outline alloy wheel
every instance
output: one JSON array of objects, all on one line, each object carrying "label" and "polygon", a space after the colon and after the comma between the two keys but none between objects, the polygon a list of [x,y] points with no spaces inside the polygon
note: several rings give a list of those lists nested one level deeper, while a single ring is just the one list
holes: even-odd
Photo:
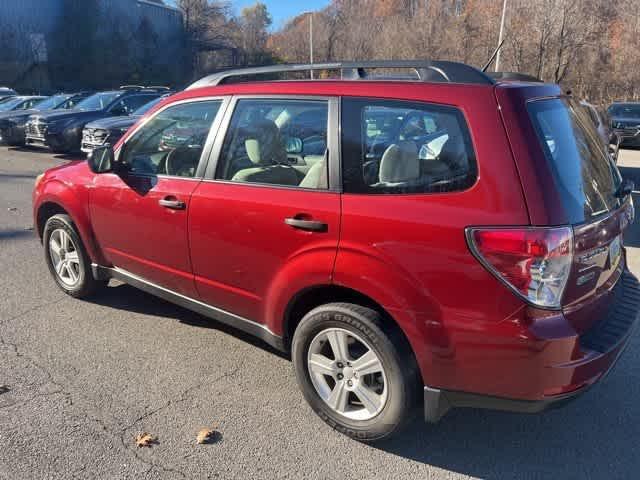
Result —
[{"label": "alloy wheel", "polygon": [[312,382],[318,394],[333,411],[352,420],[366,421],[372,419],[382,411],[388,399],[388,384],[381,360],[367,342],[353,332],[339,328],[328,328],[317,334],[310,344],[307,359],[307,367]]},{"label": "alloy wheel", "polygon": [[80,263],[79,252],[73,240],[67,231],[61,228],[53,230],[49,238],[49,253],[57,278],[66,286],[73,287],[79,282],[80,278],[81,265]]}]

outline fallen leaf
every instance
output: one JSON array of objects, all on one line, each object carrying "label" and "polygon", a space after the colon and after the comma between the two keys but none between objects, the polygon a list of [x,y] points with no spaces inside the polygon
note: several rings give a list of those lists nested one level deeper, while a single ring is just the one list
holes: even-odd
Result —
[{"label": "fallen leaf", "polygon": [[0,394],[2,394],[6,393],[10,390],[8,386],[6,385],[0,385]]},{"label": "fallen leaf", "polygon": [[198,444],[204,444],[213,443],[215,436],[215,429],[203,428],[198,433],[196,439]]},{"label": "fallen leaf", "polygon": [[136,445],[139,447],[151,447],[152,445],[157,443],[157,438],[150,434],[146,432],[137,435],[135,439]]},{"label": "fallen leaf", "polygon": [[18,211],[18,208],[16,207],[10,207],[6,209],[10,212],[14,212]]}]

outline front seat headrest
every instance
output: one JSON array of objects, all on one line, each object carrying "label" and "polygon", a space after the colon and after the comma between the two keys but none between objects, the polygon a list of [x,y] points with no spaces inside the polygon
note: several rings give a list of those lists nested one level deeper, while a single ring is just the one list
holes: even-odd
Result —
[{"label": "front seat headrest", "polygon": [[279,129],[273,121],[267,119],[263,119],[254,124],[245,142],[245,150],[250,161],[255,165],[270,165],[286,162],[286,151],[281,138]]},{"label": "front seat headrest", "polygon": [[417,147],[413,141],[401,141],[396,144],[391,144],[385,151],[380,162],[379,181],[385,183],[400,183],[412,181],[418,179],[420,175],[420,164]]}]

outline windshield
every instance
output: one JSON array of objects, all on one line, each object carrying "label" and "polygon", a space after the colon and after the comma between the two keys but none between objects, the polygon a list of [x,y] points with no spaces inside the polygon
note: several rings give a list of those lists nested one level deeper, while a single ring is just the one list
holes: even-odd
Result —
[{"label": "windshield", "polygon": [[162,99],[163,101],[163,97],[159,97],[143,105],[133,112],[132,115],[137,116],[141,116],[148,112],[151,109],[157,105]]},{"label": "windshield", "polygon": [[636,105],[632,104],[625,105],[621,104],[619,105],[612,105],[609,109],[609,114],[614,117],[640,118],[640,104]]},{"label": "windshield", "polygon": [[597,131],[583,108],[572,100],[558,99],[547,99],[528,103],[528,109],[549,164],[563,204],[571,223],[583,223],[619,207],[621,200],[615,196],[621,181],[620,173],[599,140]]},{"label": "windshield", "polygon": [[0,103],[0,111],[10,111],[12,110],[24,102],[26,100],[23,98],[13,98],[11,99],[6,101],[2,103]]},{"label": "windshield", "polygon": [[90,96],[79,103],[76,107],[76,109],[86,111],[96,111],[103,110],[109,105],[117,98],[123,94],[123,92],[115,91],[109,92],[101,92]]},{"label": "windshield", "polygon": [[38,110],[44,110],[53,109],[57,107],[61,103],[65,101],[69,97],[65,95],[55,95],[44,100],[33,107]]}]

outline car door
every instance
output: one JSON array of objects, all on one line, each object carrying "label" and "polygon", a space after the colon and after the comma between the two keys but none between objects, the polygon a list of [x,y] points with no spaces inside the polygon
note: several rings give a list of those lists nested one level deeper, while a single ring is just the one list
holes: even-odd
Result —
[{"label": "car door", "polygon": [[196,286],[202,301],[254,322],[264,323],[268,312],[273,313],[279,300],[304,285],[329,284],[339,237],[340,219],[340,200],[338,176],[337,135],[338,100],[333,98],[235,97],[225,116],[226,133],[217,137],[213,155],[218,161],[210,161],[205,178],[198,186],[192,195],[190,220],[191,252]]},{"label": "car door", "polygon": [[208,156],[225,102],[219,98],[181,102],[167,106],[155,114],[130,136],[116,153],[120,167],[117,173],[96,175],[90,197],[91,217],[95,235],[107,260],[117,267],[153,283],[190,297],[196,297],[188,244],[188,218],[192,194],[204,174],[204,161]]}]

